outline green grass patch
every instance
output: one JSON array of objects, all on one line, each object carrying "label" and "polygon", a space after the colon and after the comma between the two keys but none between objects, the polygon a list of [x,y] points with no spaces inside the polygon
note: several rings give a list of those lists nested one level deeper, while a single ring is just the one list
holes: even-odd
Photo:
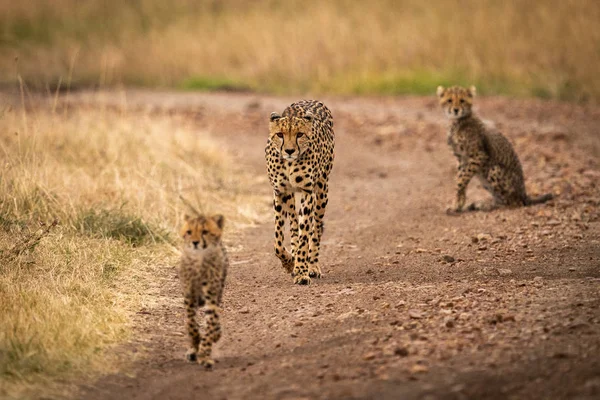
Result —
[{"label": "green grass patch", "polygon": [[124,211],[122,207],[114,209],[88,209],[81,211],[75,222],[76,226],[81,233],[88,235],[92,237],[104,239],[109,238],[122,241],[133,246],[138,246],[153,243],[168,243],[172,242],[169,231],[145,221],[139,216],[132,215]]}]

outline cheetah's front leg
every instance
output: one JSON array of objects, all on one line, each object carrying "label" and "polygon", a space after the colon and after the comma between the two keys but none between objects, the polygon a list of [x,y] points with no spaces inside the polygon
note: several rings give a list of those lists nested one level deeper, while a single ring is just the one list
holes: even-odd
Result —
[{"label": "cheetah's front leg", "polygon": [[221,337],[221,327],[219,318],[220,308],[215,304],[210,304],[205,309],[205,330],[200,342],[198,353],[198,363],[206,368],[210,368],[214,365],[214,361],[211,357],[212,349],[213,345],[216,344]]},{"label": "cheetah's front leg", "polygon": [[187,360],[191,362],[197,362],[197,355],[200,341],[201,341],[198,325],[196,321],[196,315],[197,305],[194,299],[193,292],[189,288],[184,298],[184,302],[186,309],[188,334],[190,339],[191,345],[189,349],[186,354]]},{"label": "cheetah's front leg", "polygon": [[308,285],[311,281],[309,275],[310,248],[309,239],[312,238],[312,229],[314,218],[314,197],[313,193],[303,193],[301,198],[300,207],[298,211],[299,219],[299,234],[295,257],[295,263],[293,273],[294,279],[294,283],[299,284]]},{"label": "cheetah's front leg", "polygon": [[[291,194],[287,195],[279,193],[274,193],[274,200],[275,222],[275,242],[274,246],[276,255],[280,260],[284,269],[289,273],[292,273],[294,266],[294,257],[284,248],[284,237],[285,215],[284,206],[287,201],[287,196],[294,196]],[[286,201],[283,200],[285,196]]]},{"label": "cheetah's front leg", "polygon": [[457,182],[457,193],[455,206],[453,210],[447,210],[451,213],[458,213],[462,212],[464,206],[466,201],[466,191],[467,187],[474,175],[480,171],[481,167],[481,161],[477,158],[471,158],[466,162],[462,162],[459,164],[457,176],[456,180]]},{"label": "cheetah's front leg", "polygon": [[323,182],[323,189],[317,191],[314,198],[316,209],[314,214],[315,218],[313,223],[312,232],[312,236],[310,246],[310,255],[309,276],[311,277],[321,278],[321,270],[319,266],[319,255],[321,240],[323,232],[323,221],[328,200],[327,186],[327,182]]}]

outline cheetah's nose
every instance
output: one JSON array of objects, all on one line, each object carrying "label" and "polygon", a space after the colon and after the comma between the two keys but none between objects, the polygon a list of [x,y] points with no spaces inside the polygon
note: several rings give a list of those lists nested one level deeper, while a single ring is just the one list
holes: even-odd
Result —
[{"label": "cheetah's nose", "polygon": [[455,115],[457,115],[459,111],[459,109],[458,108],[454,108],[453,110]]},{"label": "cheetah's nose", "polygon": [[198,248],[198,244],[201,242],[198,241],[193,241],[192,243],[196,249]]},{"label": "cheetah's nose", "polygon": [[285,151],[288,155],[292,155],[294,153],[295,149],[286,149]]}]

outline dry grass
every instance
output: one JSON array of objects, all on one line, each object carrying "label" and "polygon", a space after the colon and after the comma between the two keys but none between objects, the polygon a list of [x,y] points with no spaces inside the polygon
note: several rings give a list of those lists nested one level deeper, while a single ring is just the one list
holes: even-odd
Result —
[{"label": "dry grass", "polygon": [[600,62],[600,3],[594,0],[507,1],[443,0],[424,2],[415,0],[363,2],[345,0],[323,1],[225,0],[202,1],[180,0],[166,3],[160,0],[116,1],[36,0],[32,2],[3,1],[0,7],[0,79],[7,82],[15,79],[14,57],[19,56],[19,68],[29,83],[41,86],[67,80],[71,73],[75,83],[106,85],[123,83],[213,89],[241,86],[276,92],[394,93],[432,93],[437,84],[476,83],[484,93],[506,93],[516,95],[532,95],[582,101],[600,99],[600,83],[595,72]]},{"label": "dry grass", "polygon": [[59,379],[115,368],[114,360],[107,359],[104,349],[127,338],[130,332],[129,317],[141,305],[150,300],[147,291],[159,269],[177,262],[172,249],[185,207],[178,199],[179,192],[207,212],[220,211],[229,217],[229,235],[243,224],[253,222],[252,210],[257,201],[247,188],[251,179],[233,168],[221,149],[191,125],[174,117],[105,110],[53,110],[51,104],[27,112],[9,107],[0,110],[0,321],[0,395],[21,398]]}]

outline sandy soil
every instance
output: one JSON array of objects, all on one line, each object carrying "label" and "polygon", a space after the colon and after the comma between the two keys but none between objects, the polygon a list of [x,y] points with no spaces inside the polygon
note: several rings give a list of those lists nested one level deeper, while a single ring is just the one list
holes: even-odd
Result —
[{"label": "sandy soil", "polygon": [[[224,302],[224,334],[216,353],[218,362],[212,372],[185,362],[184,314],[174,266],[165,267],[156,296],[156,307],[140,310],[135,320],[138,330],[134,342],[115,351],[137,360],[126,373],[104,377],[90,385],[82,386],[78,397],[91,400],[110,399],[464,399],[475,398],[600,399],[600,108],[531,100],[477,99],[477,110],[511,138],[522,160],[530,194],[552,191],[559,195],[553,202],[527,208],[448,216],[443,212],[452,203],[456,163],[445,142],[446,123],[433,98],[323,98],[335,115],[336,159],[332,178],[321,261],[325,276],[308,287],[294,286],[272,251],[273,226],[271,216],[258,226],[247,230],[235,246]],[[184,115],[224,145],[239,166],[257,174],[257,191],[265,195],[265,210],[271,203],[263,156],[269,112],[280,111],[295,99],[244,94],[186,94],[132,91],[119,95],[112,93],[70,95],[73,102]],[[475,181],[468,192],[469,201],[489,198]]]}]

